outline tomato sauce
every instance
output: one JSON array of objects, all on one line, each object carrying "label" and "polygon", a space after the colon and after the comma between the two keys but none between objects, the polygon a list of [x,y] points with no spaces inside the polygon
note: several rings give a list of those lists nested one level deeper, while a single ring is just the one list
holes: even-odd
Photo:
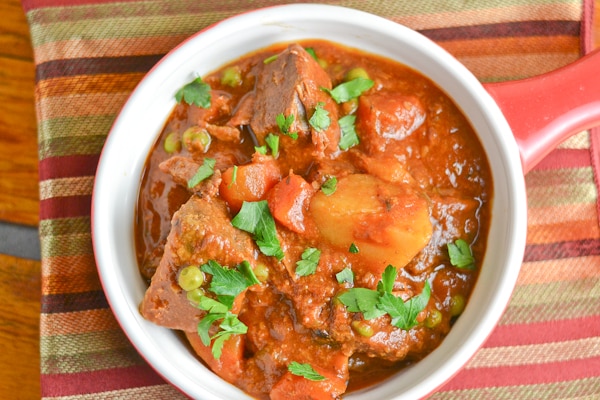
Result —
[{"label": "tomato sauce", "polygon": [[[313,393],[311,399],[334,398],[382,380],[426,356],[439,345],[467,304],[484,257],[493,193],[491,175],[483,148],[467,119],[447,95],[423,75],[394,61],[324,41],[311,40],[292,45],[280,44],[245,56],[201,78],[210,87],[211,105],[207,108],[181,102],[174,109],[147,160],[139,194],[135,236],[140,272],[150,287],[140,311],[153,322],[183,331],[200,358],[220,376],[258,398],[293,398],[295,393]],[[260,282],[240,292],[231,309],[248,330],[227,340],[220,359],[199,338],[195,328],[210,311],[200,309],[177,283],[179,270],[188,265],[203,264],[212,259],[229,269],[246,260]],[[282,258],[266,254],[251,235],[234,228],[231,222],[246,202],[253,203],[265,201],[275,224]],[[382,303],[391,296],[404,302],[425,300],[415,316],[404,326]],[[372,86],[338,102],[334,88],[354,80],[357,75]],[[184,185],[207,158],[215,161],[214,174],[192,188]],[[353,310],[350,298],[366,292],[377,305],[369,310]],[[324,379],[315,381],[293,373],[292,362],[309,365]],[[459,266],[451,260],[449,247],[462,249],[472,262]],[[205,273],[201,295],[215,299],[208,285],[217,278]],[[190,128],[205,135],[196,141],[185,136]],[[390,264],[394,269],[393,281],[384,289]],[[177,139],[175,148],[164,145],[170,134]],[[288,126],[277,121],[277,114],[290,118]],[[274,135],[279,139],[276,149],[268,143]],[[355,132],[357,141],[342,145]],[[220,330],[216,323],[208,331],[213,335]]]}]

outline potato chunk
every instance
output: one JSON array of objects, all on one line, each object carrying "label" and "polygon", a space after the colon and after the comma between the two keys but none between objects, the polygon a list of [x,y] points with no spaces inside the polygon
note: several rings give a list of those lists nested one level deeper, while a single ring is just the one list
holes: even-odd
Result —
[{"label": "potato chunk", "polygon": [[335,192],[328,196],[320,191],[313,198],[310,205],[310,211],[320,233],[326,241],[341,249],[348,249],[353,242],[360,249],[357,255],[365,261],[365,267],[379,276],[389,263],[398,268],[404,267],[430,240],[432,233],[432,225],[430,221],[427,201],[407,185],[393,184],[370,175],[354,174],[340,179]]}]

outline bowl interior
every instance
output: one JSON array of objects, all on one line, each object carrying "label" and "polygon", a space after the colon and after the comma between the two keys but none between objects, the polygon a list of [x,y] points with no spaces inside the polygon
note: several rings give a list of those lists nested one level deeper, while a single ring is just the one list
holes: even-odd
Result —
[{"label": "bowl interior", "polygon": [[523,255],[526,226],[526,207],[523,176],[518,150],[509,128],[498,107],[472,74],[442,49],[416,32],[385,19],[355,10],[326,5],[289,5],[258,10],[223,21],[193,36],[171,52],[152,69],[132,94],[113,126],[100,159],[95,183],[92,208],[93,242],[100,277],[108,300],[122,328],[139,352],[160,374],[183,392],[194,398],[218,399],[246,397],[239,390],[225,383],[200,363],[176,333],[145,321],[137,311],[146,287],[138,271],[133,236],[134,215],[140,179],[147,155],[175,103],[174,94],[183,84],[249,52],[276,43],[312,38],[325,39],[397,60],[419,71],[437,83],[462,109],[480,136],[493,172],[495,194],[487,252],[479,279],[467,308],[440,347],[423,360],[379,385],[348,395],[347,399],[362,398],[374,399],[383,398],[414,399],[428,394],[455,374],[484,342],[505,309],[514,286]]}]

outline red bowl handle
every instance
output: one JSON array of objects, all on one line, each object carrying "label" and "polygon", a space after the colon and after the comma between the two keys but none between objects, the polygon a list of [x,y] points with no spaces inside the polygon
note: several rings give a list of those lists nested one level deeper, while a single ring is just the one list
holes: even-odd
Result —
[{"label": "red bowl handle", "polygon": [[483,85],[496,101],[510,125],[519,147],[524,173],[529,171],[560,143],[572,135],[600,124],[600,48],[567,66],[540,76],[522,80]]}]

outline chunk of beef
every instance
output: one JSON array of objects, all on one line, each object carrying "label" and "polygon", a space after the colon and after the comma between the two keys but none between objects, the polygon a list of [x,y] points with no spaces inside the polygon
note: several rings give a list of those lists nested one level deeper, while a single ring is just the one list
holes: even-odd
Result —
[{"label": "chunk of beef", "polygon": [[[294,120],[289,132],[297,132],[299,136],[298,140],[282,137],[286,142],[282,149],[288,149],[288,154],[299,158],[298,151],[307,155],[306,165],[310,155],[318,159],[322,158],[336,151],[340,136],[336,105],[327,93],[320,88],[331,89],[332,85],[329,77],[319,64],[299,44],[292,44],[277,56],[275,60],[265,65],[257,79],[256,88],[252,95],[244,98],[228,125],[249,125],[260,143],[264,145],[264,138],[270,133],[280,132],[276,119],[278,114],[282,114],[287,117],[293,114]],[[319,102],[329,114],[331,122],[328,128],[321,131],[317,130],[310,125],[309,121]],[[312,148],[308,150],[299,148],[308,146]]]},{"label": "chunk of beef", "polygon": [[[197,163],[191,158],[183,156],[174,156],[162,162],[159,167],[162,171],[171,175],[176,183],[187,188],[188,186],[188,182],[196,173],[202,164]],[[201,196],[206,196],[213,197],[217,195],[219,190],[219,186],[221,182],[221,174],[219,169],[215,168],[213,175],[209,178],[202,181],[188,190]]]},{"label": "chunk of beef", "polygon": [[[216,90],[211,90],[211,98],[210,107],[204,108],[190,104],[187,113],[188,125],[196,125],[204,127],[209,123],[216,123],[230,115],[232,108],[231,99],[231,95],[227,92]],[[187,106],[183,104],[178,107]]]},{"label": "chunk of beef", "polygon": [[234,266],[245,260],[253,264],[255,247],[250,235],[233,227],[224,202],[206,197],[193,196],[173,215],[172,228],[166,243],[163,257],[140,306],[141,314],[148,320],[165,327],[191,332],[195,332],[199,321],[206,312],[192,305],[186,297],[185,291],[180,288],[177,282],[179,270],[189,265],[201,265],[212,259],[224,266]]},{"label": "chunk of beef", "polygon": [[[246,351],[249,356],[246,362],[246,375],[240,383],[250,394],[263,399],[264,395],[270,393],[270,399],[300,398],[305,399],[337,399],[346,389],[349,376],[348,367],[348,355],[343,347],[320,340],[304,326],[299,323],[299,319],[296,315],[297,310],[292,307],[288,298],[280,293],[273,286],[267,286],[263,292],[248,292],[246,299],[247,305],[239,317],[249,328],[246,337]],[[309,364],[327,380],[317,382],[304,379],[297,379],[288,373],[288,365],[293,361]]]},{"label": "chunk of beef", "polygon": [[445,248],[449,242],[454,242],[458,237],[471,242],[479,230],[479,222],[478,215],[481,205],[477,200],[470,198],[463,198],[459,196],[447,195],[441,195],[430,192],[429,196],[431,200],[431,219],[433,230],[431,239],[427,245],[406,267],[407,271],[414,276],[417,276],[429,273],[437,266],[434,261],[439,255],[440,248]]},{"label": "chunk of beef", "polygon": [[240,130],[236,127],[230,126],[226,126],[228,125],[223,126],[212,124],[207,124],[206,129],[209,133],[211,135],[217,139],[226,142],[231,142],[235,143],[239,142],[241,135]]}]

